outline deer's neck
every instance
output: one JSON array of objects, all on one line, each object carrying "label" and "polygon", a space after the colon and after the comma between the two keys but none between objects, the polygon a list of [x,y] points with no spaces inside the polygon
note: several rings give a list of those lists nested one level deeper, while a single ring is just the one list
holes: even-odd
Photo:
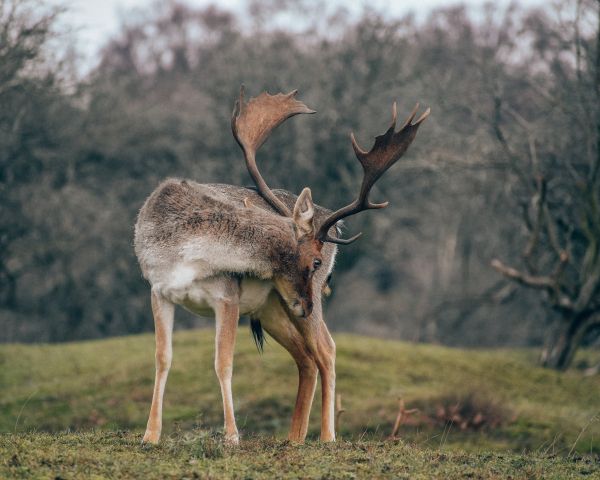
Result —
[{"label": "deer's neck", "polygon": [[295,261],[297,246],[292,221],[288,218],[265,212],[256,212],[252,215],[239,217],[233,229],[235,242],[241,242],[252,259],[268,266],[269,278],[274,273],[285,269],[288,263]]}]

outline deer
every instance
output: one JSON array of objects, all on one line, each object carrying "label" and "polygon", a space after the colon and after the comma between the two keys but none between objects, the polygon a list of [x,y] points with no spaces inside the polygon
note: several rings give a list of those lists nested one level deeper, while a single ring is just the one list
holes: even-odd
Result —
[{"label": "deer", "polygon": [[298,387],[288,440],[303,443],[307,435],[309,417],[319,375],[322,389],[321,442],[335,441],[335,368],[336,346],[323,318],[322,296],[329,290],[328,280],[333,270],[338,245],[348,245],[362,234],[342,239],[340,227],[343,219],[367,210],[385,208],[389,202],[373,203],[368,198],[374,184],[406,151],[414,139],[421,124],[429,114],[429,108],[413,123],[418,110],[418,103],[400,129],[396,132],[396,102],[392,109],[392,123],[385,133],[376,137],[374,145],[368,152],[359,147],[352,133],[351,144],[364,173],[358,196],[352,203],[333,211],[313,203],[311,191],[307,186],[298,196],[284,190],[271,190],[257,167],[256,154],[275,128],[294,115],[316,113],[296,98],[297,91],[272,95],[265,92],[246,101],[243,85],[231,118],[232,133],[240,147],[255,188],[223,184],[201,184],[191,180],[171,178],[164,180],[147,198],[138,215],[134,238],[135,251],[143,275],[150,285],[155,331],[155,380],[151,406],[143,443],[158,443],[161,435],[163,398],[172,358],[172,338],[175,304],[195,314],[216,318],[214,369],[220,385],[224,415],[224,441],[230,445],[239,444],[240,437],[235,420],[232,389],[233,358],[240,315],[249,317],[257,346],[261,349],[265,331],[290,353],[298,368]]}]

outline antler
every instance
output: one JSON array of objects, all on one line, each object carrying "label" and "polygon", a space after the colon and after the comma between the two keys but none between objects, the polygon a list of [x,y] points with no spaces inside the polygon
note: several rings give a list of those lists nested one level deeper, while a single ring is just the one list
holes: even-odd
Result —
[{"label": "antler", "polygon": [[399,131],[395,132],[397,113],[396,103],[394,101],[393,108],[392,123],[385,133],[376,137],[374,145],[369,152],[362,150],[358,145],[353,134],[351,134],[351,140],[354,151],[363,168],[364,174],[358,198],[353,202],[330,215],[321,225],[316,237],[323,242],[328,242],[345,245],[351,243],[362,235],[360,233],[348,239],[335,238],[328,235],[330,228],[342,219],[365,210],[385,208],[389,202],[379,203],[371,203],[368,198],[371,189],[374,184],[406,151],[414,139],[421,123],[426,119],[430,112],[429,108],[417,119],[415,123],[411,123],[415,116],[419,106],[418,102],[406,121]]},{"label": "antler", "polygon": [[291,216],[291,212],[284,203],[275,196],[262,177],[257,167],[255,158],[256,152],[265,141],[273,130],[287,119],[295,115],[303,113],[311,114],[316,112],[296,99],[297,90],[284,94],[270,95],[264,91],[257,97],[251,98],[248,102],[244,102],[244,85],[241,86],[239,99],[235,104],[231,122],[233,135],[243,151],[248,170],[261,196],[280,214],[286,216]]}]

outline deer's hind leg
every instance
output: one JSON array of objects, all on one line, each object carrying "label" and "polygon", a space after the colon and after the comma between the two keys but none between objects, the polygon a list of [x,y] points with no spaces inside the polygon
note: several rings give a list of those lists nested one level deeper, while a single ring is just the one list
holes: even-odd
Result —
[{"label": "deer's hind leg", "polygon": [[174,316],[174,305],[162,297],[158,292],[153,289],[151,295],[151,301],[155,327],[155,339],[156,345],[155,360],[156,374],[151,408],[146,430],[142,441],[152,443],[158,443],[161,434],[162,426],[162,418],[163,398],[167,379],[172,359],[172,335]]},{"label": "deer's hind leg", "polygon": [[224,430],[226,443],[233,444],[239,444],[239,436],[235,420],[232,393],[232,380],[233,362],[236,336],[239,317],[239,283],[233,278],[227,285],[225,295],[217,301],[214,307],[216,319],[215,358],[215,369],[220,385],[222,395],[224,414]]},{"label": "deer's hind leg", "polygon": [[307,434],[310,413],[315,392],[317,377],[317,366],[307,347],[304,339],[290,319],[276,294],[272,293],[266,305],[260,313],[259,317],[261,324],[270,335],[289,352],[296,362],[299,374],[299,381],[296,401],[291,423],[290,433],[288,437],[290,441],[303,442]]}]

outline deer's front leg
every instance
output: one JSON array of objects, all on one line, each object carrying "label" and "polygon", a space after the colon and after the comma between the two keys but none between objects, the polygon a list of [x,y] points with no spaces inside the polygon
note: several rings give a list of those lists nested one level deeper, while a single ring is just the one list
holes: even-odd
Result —
[{"label": "deer's front leg", "polygon": [[314,300],[314,307],[311,316],[307,319],[295,319],[294,323],[297,327],[316,364],[321,380],[322,405],[321,426],[321,441],[335,441],[335,382],[336,378],[335,369],[336,346],[323,319],[322,312],[321,298],[317,296]]},{"label": "deer's front leg", "polygon": [[304,442],[307,434],[310,413],[316,387],[317,373],[316,364],[307,347],[304,339],[289,317],[276,294],[272,293],[265,307],[260,313],[259,317],[262,325],[269,334],[292,355],[297,365],[299,374],[299,381],[296,401],[292,418],[290,431],[288,439],[294,442]]},{"label": "deer's front leg", "polygon": [[317,351],[315,358],[321,379],[322,401],[321,432],[320,441],[335,441],[335,385],[336,377],[335,368],[336,346],[324,322],[321,319],[317,344]]},{"label": "deer's front leg", "polygon": [[317,371],[313,360],[309,358],[304,357],[300,359],[295,357],[299,373],[299,381],[296,402],[292,418],[292,422],[288,439],[294,442],[304,442],[308,431],[309,417],[316,387]]},{"label": "deer's front leg", "polygon": [[151,297],[151,301],[155,327],[155,336],[156,348],[155,359],[156,371],[154,388],[151,408],[146,431],[142,441],[152,443],[158,443],[161,434],[162,426],[162,417],[163,399],[165,387],[172,359],[172,335],[174,315],[174,308],[173,304],[166,300],[156,291],[152,290]]},{"label": "deer's front leg", "polygon": [[239,317],[239,304],[226,301],[221,301],[216,305],[215,312],[216,316],[215,363],[215,370],[220,383],[223,403],[224,415],[224,421],[225,441],[230,444],[239,444],[239,436],[235,421],[232,394],[232,374],[235,343],[237,328]]}]

